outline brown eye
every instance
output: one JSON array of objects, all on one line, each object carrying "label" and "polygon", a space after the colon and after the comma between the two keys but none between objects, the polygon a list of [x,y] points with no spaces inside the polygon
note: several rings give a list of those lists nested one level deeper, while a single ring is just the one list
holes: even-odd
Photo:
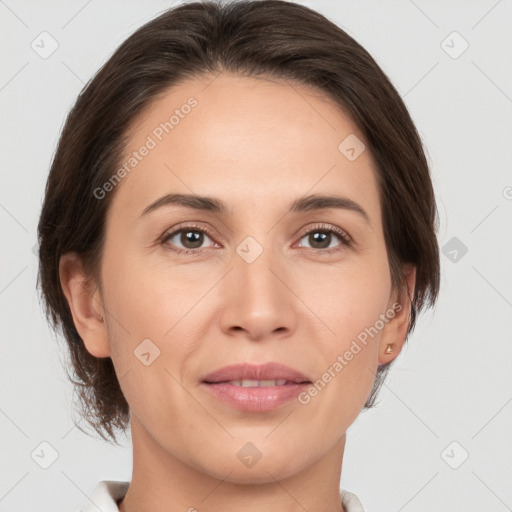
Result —
[{"label": "brown eye", "polygon": [[[350,237],[345,233],[337,228],[331,227],[325,227],[317,227],[306,232],[301,238],[301,240],[305,239],[309,245],[309,248],[319,251],[331,249],[345,245],[346,246],[350,245]],[[336,243],[336,237],[340,243]]]},{"label": "brown eye", "polygon": [[186,227],[174,231],[163,238],[161,242],[165,245],[171,245],[177,248],[170,248],[178,252],[186,251],[199,252],[203,249],[203,244],[205,243],[205,239],[211,239],[203,229],[190,227]]},{"label": "brown eye", "polygon": [[308,242],[311,244],[312,248],[322,249],[329,248],[330,244],[332,240],[332,233],[321,231],[310,232],[307,236],[308,238]]}]

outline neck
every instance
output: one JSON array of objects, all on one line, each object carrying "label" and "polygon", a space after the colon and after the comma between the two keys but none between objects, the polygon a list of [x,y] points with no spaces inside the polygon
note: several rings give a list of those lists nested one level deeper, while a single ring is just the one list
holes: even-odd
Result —
[{"label": "neck", "polygon": [[231,473],[220,479],[197,467],[193,467],[162,448],[148,433],[133,415],[131,421],[131,428],[133,448],[133,468],[131,482],[126,495],[119,506],[120,512],[135,512],[148,509],[154,512],[174,512],[181,511],[196,512],[205,508],[210,512],[234,512],[242,509],[248,512],[259,512],[266,509],[280,510],[280,512],[345,512],[341,502],[339,486],[346,435],[343,435],[333,447],[313,464],[292,475],[280,480],[279,475],[268,474],[266,481],[261,483],[237,483]]}]

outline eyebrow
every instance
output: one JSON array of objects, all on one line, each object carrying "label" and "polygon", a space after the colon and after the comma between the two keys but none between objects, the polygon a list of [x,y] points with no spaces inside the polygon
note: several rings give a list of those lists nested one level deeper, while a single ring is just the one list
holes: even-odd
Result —
[{"label": "eyebrow", "polygon": [[[371,222],[368,214],[360,205],[347,197],[336,195],[320,195],[316,194],[300,198],[292,202],[289,208],[289,213],[305,212],[315,210],[337,208],[352,211],[360,215],[371,226]],[[189,194],[168,194],[161,197],[146,207],[141,213],[141,217],[159,208],[170,205],[175,205],[205,211],[222,214],[228,213],[228,209],[225,203],[218,199],[206,196],[200,196]]]}]

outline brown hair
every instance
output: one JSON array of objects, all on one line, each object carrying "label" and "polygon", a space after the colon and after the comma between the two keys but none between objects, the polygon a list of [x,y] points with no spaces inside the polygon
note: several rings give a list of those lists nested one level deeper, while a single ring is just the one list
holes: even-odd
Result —
[{"label": "brown hair", "polygon": [[[339,27],[322,15],[306,7],[282,0],[253,0],[219,4],[208,1],[183,4],[168,10],[140,28],[125,41],[82,90],[65,123],[51,166],[38,228],[40,265],[38,278],[47,317],[55,328],[60,326],[68,345],[74,374],[69,376],[75,385],[82,415],[104,439],[116,440],[115,429],[125,431],[129,423],[129,407],[122,392],[110,357],[97,359],[87,351],[75,327],[59,278],[59,258],[65,253],[75,251],[81,255],[87,272],[97,278],[105,234],[105,219],[114,191],[99,201],[92,192],[110,179],[119,163],[131,122],[159,95],[185,79],[227,71],[246,76],[261,76],[294,81],[315,87],[342,107],[361,130],[367,147],[376,162],[385,237],[393,286],[398,290],[405,290],[407,285],[402,268],[403,263],[413,263],[417,269],[408,334],[412,331],[418,312],[425,306],[433,306],[439,291],[439,250],[436,237],[438,222],[434,193],[422,143],[404,103],[388,78],[367,51]],[[391,363],[379,366],[373,388],[364,407],[372,407]]]}]

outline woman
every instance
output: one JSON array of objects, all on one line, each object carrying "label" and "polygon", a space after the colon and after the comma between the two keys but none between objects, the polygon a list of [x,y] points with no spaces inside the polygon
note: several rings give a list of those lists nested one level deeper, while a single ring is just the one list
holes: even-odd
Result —
[{"label": "woman", "polygon": [[385,375],[413,328],[418,311],[435,303],[439,287],[437,213],[429,170],[418,133],[398,93],[370,55],[340,28],[310,8],[278,0],[225,3],[196,2],[173,7],[132,34],[82,91],[65,124],[50,171],[39,225],[40,283],[48,317],[67,339],[83,415],[102,437],[116,442],[116,432],[130,430],[133,444],[133,474],[130,482],[100,481],[84,510],[133,512],[137,510],[292,510],[356,512],[364,509],[356,495],[339,488],[347,429],[363,408],[372,407]]}]

